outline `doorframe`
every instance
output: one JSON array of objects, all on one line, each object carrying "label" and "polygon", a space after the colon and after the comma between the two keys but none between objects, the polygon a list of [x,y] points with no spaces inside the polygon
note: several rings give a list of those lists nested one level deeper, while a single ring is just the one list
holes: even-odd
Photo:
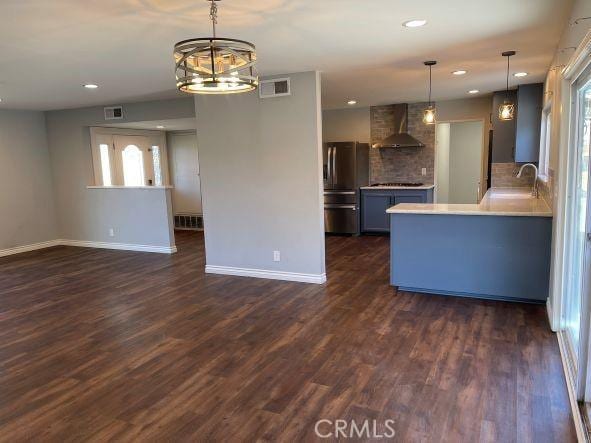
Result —
[{"label": "doorframe", "polygon": [[488,147],[486,141],[486,131],[485,127],[486,123],[486,118],[467,118],[463,119],[459,119],[437,120],[435,127],[434,160],[434,201],[437,202],[437,189],[438,191],[437,179],[437,125],[442,124],[465,123],[470,122],[482,122],[482,139],[481,148],[482,152],[481,161],[480,182],[478,194],[478,204],[481,200],[485,193],[482,192],[483,184],[487,182],[488,164],[488,154],[489,156]]},{"label": "doorframe", "polygon": [[[575,379],[573,364],[565,335],[561,328],[561,320],[563,311],[564,291],[568,277],[564,272],[568,272],[566,258],[566,219],[573,171],[568,170],[572,163],[575,152],[576,122],[573,118],[573,112],[574,84],[582,73],[591,65],[591,31],[589,31],[578,47],[568,63],[561,72],[562,76],[559,82],[560,102],[557,112],[562,112],[559,128],[559,140],[557,190],[556,208],[554,216],[555,229],[553,231],[553,241],[551,267],[551,291],[547,304],[548,314],[552,330],[558,333],[558,338],[575,427],[579,441],[587,441],[585,427],[577,401],[581,397],[583,385],[582,380]],[[581,347],[588,349],[590,332],[588,328],[584,331],[585,343],[580,339]],[[588,367],[588,360],[583,364]],[[584,371],[578,370],[579,376]],[[585,301],[589,301],[588,295]]]}]

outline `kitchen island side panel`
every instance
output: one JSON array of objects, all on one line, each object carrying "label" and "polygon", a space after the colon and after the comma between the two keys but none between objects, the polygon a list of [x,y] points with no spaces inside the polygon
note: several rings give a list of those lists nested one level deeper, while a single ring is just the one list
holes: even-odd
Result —
[{"label": "kitchen island side panel", "polygon": [[395,213],[391,216],[391,284],[405,290],[432,293],[516,301],[545,302],[548,296],[551,246],[551,218],[541,217],[405,214]]}]

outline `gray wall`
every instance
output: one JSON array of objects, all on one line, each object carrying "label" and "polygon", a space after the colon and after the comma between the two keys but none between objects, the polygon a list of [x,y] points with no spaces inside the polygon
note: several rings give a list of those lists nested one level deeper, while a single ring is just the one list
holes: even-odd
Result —
[{"label": "gray wall", "polygon": [[369,143],[370,139],[370,107],[353,108],[334,110],[326,110],[322,112],[323,141],[328,142],[356,141],[365,143]]},{"label": "gray wall", "polygon": [[[260,99],[256,92],[229,96],[196,96],[197,132],[202,184],[207,265],[320,275],[325,272],[321,164],[321,134],[320,79],[317,72],[287,74],[291,79],[292,96]],[[273,262],[273,250],[281,250],[281,262]]]},{"label": "gray wall", "polygon": [[17,111],[1,110],[0,116],[0,186],[0,250],[20,246],[24,246],[56,239],[57,233],[51,170],[46,135],[45,118],[43,112]]},{"label": "gray wall", "polygon": [[[59,238],[73,240],[107,242],[156,246],[169,246],[174,244],[171,227],[172,222],[168,216],[164,218],[156,216],[162,208],[170,206],[170,192],[154,190],[131,190],[115,189],[107,190],[87,189],[88,185],[94,185],[89,130],[89,126],[109,126],[103,115],[103,107],[87,108],[48,112],[46,116],[48,140],[54,181],[59,232]],[[124,105],[125,121],[132,122],[194,117],[194,107],[192,98],[128,104]],[[109,237],[108,233],[109,228],[115,228],[115,237]]]}]

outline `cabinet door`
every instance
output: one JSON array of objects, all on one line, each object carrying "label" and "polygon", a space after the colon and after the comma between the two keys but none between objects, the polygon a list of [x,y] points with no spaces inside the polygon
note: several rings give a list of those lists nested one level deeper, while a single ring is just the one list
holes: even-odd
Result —
[{"label": "cabinet door", "polygon": [[493,99],[492,118],[493,132],[492,163],[514,163],[516,126],[515,119],[508,121],[499,120],[499,108],[503,103],[505,99],[512,101],[517,107],[517,98],[516,91],[509,91],[508,93],[504,91],[494,92]]},{"label": "cabinet door", "polygon": [[407,203],[427,203],[427,191],[397,191],[394,197],[394,204]]},{"label": "cabinet door", "polygon": [[518,102],[518,110],[516,122],[516,137],[515,162],[539,162],[539,157],[541,122],[543,103],[543,83],[520,85],[517,92]]},{"label": "cabinet door", "polygon": [[363,232],[389,232],[389,214],[386,213],[386,210],[393,205],[393,196],[391,192],[368,191],[362,193],[362,228]]}]

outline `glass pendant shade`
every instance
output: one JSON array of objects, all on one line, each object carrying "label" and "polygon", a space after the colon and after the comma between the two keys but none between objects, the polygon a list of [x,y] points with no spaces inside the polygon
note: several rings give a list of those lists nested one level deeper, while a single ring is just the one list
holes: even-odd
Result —
[{"label": "glass pendant shade", "polygon": [[436,110],[433,106],[429,106],[428,108],[424,110],[423,115],[423,123],[428,124],[435,124],[436,122]]},{"label": "glass pendant shade", "polygon": [[179,42],[175,45],[174,54],[176,65],[176,85],[179,90],[187,93],[210,94],[222,94],[246,92],[256,89],[258,85],[258,77],[255,69],[256,57],[255,46],[248,42],[238,40],[222,38],[198,38]]},{"label": "glass pendant shade", "polygon": [[507,100],[505,100],[503,104],[499,107],[499,119],[502,120],[508,121],[513,120],[514,116],[515,107],[513,103]]},{"label": "glass pendant shade", "polygon": [[[499,108],[499,120],[509,121],[514,119],[515,108],[514,103],[507,99],[505,99],[503,104]],[[504,51],[501,55],[507,58],[506,86],[507,97],[508,96],[509,90],[509,84],[510,62],[510,57],[515,55],[517,53],[514,51]]]},{"label": "glass pendant shade", "polygon": [[425,61],[423,64],[429,68],[429,104],[427,108],[423,112],[423,123],[429,125],[436,124],[436,110],[431,101],[432,83],[432,67],[438,62],[434,61]]}]

